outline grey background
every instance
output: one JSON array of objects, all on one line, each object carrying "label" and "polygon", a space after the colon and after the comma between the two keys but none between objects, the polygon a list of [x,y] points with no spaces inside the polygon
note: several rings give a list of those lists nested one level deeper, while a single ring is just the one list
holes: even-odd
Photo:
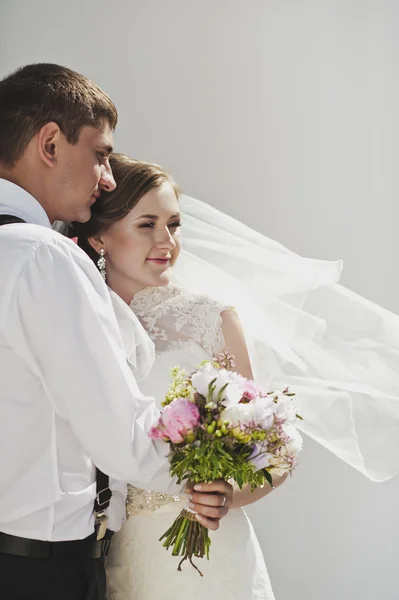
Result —
[{"label": "grey background", "polygon": [[[66,3],[46,0],[0,0],[0,76],[25,63],[41,61],[61,63],[89,75],[111,95],[120,111],[120,123],[115,137],[117,149],[141,158],[157,161],[170,169],[185,192],[213,204],[302,254],[329,259],[345,259],[344,285],[398,313],[399,281],[397,276],[398,238],[398,110],[399,2],[395,0],[118,0],[70,0]],[[398,478],[383,484],[373,484],[308,439],[296,475],[269,498],[249,510],[263,548],[278,600],[398,600],[399,592],[397,573],[399,553]]]}]

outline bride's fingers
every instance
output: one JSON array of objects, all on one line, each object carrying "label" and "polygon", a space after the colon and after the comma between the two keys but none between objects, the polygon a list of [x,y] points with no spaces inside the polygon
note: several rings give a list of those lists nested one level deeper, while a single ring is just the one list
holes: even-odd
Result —
[{"label": "bride's fingers", "polygon": [[[233,495],[233,487],[228,483],[223,480],[217,480],[211,483],[204,483],[196,484],[193,489],[188,488],[185,493],[190,493],[193,497],[195,493],[196,500],[203,504],[207,504],[204,497],[208,498],[210,493],[214,498],[214,500],[211,504],[212,506],[217,505],[220,501],[221,505],[229,507],[232,501]],[[203,500],[200,499],[202,496]]]},{"label": "bride's fingers", "polygon": [[220,507],[224,507],[228,508],[229,504],[227,497],[223,494],[217,493],[210,493],[202,492],[204,493],[197,492],[193,492],[186,497],[190,502],[210,507],[214,507],[218,508]]},{"label": "bride's fingers", "polygon": [[219,528],[219,520],[215,519],[217,520],[210,519],[201,515],[197,514],[196,518],[201,524],[202,525],[208,529],[215,531]]},{"label": "bride's fingers", "polygon": [[194,511],[201,516],[204,516],[213,519],[220,519],[224,517],[228,513],[228,508],[220,503],[216,505],[200,503],[195,502],[194,498],[188,502],[188,507]]},{"label": "bride's fingers", "polygon": [[206,520],[206,525],[204,521],[204,526],[215,531],[219,526],[219,520],[227,514],[232,501],[233,489],[231,485],[222,480],[218,480],[211,483],[203,483],[193,486],[190,484],[187,485],[186,490],[188,502],[188,507],[196,513],[198,520],[202,523],[201,519]]},{"label": "bride's fingers", "polygon": [[224,494],[228,496],[233,495],[233,488],[230,484],[223,480],[219,479],[208,483],[202,482],[198,484],[194,484],[191,482],[187,482],[185,490],[187,494],[195,491],[214,493],[215,492]]}]

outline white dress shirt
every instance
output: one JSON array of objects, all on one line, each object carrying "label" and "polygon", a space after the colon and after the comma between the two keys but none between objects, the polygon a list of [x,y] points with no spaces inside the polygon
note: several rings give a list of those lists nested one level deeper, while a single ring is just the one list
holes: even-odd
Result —
[{"label": "white dress shirt", "polygon": [[[93,511],[96,485],[94,464],[113,478],[164,492],[171,491],[166,455],[167,447],[163,442],[152,442],[146,433],[158,415],[154,400],[141,395],[128,362],[134,363],[135,340],[119,330],[108,290],[93,263],[77,245],[53,230],[41,205],[25,190],[0,178],[0,214],[11,214],[26,220],[29,224],[10,224],[0,227],[0,531],[17,536],[52,541],[81,539],[94,532]],[[110,510],[110,529],[118,530],[124,517],[124,484],[113,482],[114,496]],[[141,328],[130,309],[126,305],[126,320]],[[118,310],[125,310],[120,303]]]}]

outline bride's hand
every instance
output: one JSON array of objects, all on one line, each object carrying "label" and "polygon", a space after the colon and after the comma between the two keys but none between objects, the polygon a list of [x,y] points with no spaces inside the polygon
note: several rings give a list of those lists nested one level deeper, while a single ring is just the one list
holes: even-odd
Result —
[{"label": "bride's hand", "polygon": [[196,484],[188,483],[185,490],[188,495],[189,504],[189,508],[195,512],[197,520],[205,527],[211,530],[218,530],[220,519],[226,515],[232,503],[233,489],[231,485],[223,480],[217,480],[211,483],[204,483]]}]

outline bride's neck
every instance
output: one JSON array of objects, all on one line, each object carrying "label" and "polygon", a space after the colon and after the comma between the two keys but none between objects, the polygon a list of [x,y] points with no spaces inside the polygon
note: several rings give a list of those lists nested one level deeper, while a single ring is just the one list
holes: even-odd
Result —
[{"label": "bride's neck", "polygon": [[136,285],[130,281],[124,284],[124,283],[114,279],[111,275],[107,279],[107,284],[126,304],[130,305],[135,295],[145,287],[137,283]]}]

